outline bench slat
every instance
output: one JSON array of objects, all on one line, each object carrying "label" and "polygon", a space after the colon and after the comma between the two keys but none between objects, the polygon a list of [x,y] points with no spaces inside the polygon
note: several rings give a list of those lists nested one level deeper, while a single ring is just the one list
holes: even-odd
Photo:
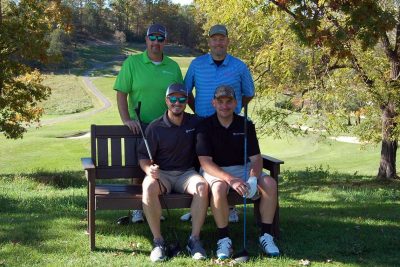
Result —
[{"label": "bench slat", "polygon": [[97,138],[97,143],[98,161],[98,166],[108,166],[108,139],[106,138]]},{"label": "bench slat", "polygon": [[131,178],[141,178],[145,175],[141,168],[139,166],[119,167],[118,166],[110,167],[98,166],[96,169],[96,179],[110,179]]},{"label": "bench slat", "polygon": [[125,155],[125,165],[128,166],[138,166],[137,155],[137,149],[138,143],[139,143],[137,138],[126,137],[124,141],[125,141],[125,147],[124,145]]},{"label": "bench slat", "polygon": [[122,162],[121,145],[121,138],[111,138],[111,162],[112,166],[122,166]]}]

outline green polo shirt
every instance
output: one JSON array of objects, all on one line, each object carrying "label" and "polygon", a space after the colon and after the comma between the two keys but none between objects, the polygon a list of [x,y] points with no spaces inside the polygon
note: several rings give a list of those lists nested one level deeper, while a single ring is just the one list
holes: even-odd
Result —
[{"label": "green polo shirt", "polygon": [[152,62],[149,58],[146,51],[130,56],[125,60],[114,84],[114,90],[126,93],[128,94],[128,108],[131,119],[137,119],[134,110],[140,100],[141,106],[140,117],[143,122],[148,123],[161,116],[166,111],[167,107],[165,101],[165,93],[168,86],[173,83],[182,83],[183,81],[182,74],[178,64],[168,57],[164,55],[161,63],[157,65]]}]

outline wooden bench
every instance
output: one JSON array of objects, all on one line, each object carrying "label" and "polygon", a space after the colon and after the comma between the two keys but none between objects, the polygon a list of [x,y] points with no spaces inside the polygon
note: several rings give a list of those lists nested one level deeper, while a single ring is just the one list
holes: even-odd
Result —
[{"label": "wooden bench", "polygon": [[[88,193],[88,233],[90,237],[90,249],[95,250],[95,218],[97,210],[129,210],[131,209],[142,210],[142,189],[140,184],[145,175],[138,164],[137,153],[137,148],[142,136],[133,134],[126,126],[106,125],[91,125],[91,157],[81,159],[88,183],[87,189]],[[164,196],[165,202],[169,209],[186,208],[190,207],[192,198],[189,194],[169,194]],[[263,156],[263,165],[265,169],[269,171],[271,176],[278,181],[278,176],[280,172],[280,165],[285,162],[268,156]],[[136,184],[96,184],[96,182],[102,179],[121,179],[119,178],[136,180]],[[243,198],[235,192],[230,192],[228,196],[229,205],[243,204]],[[273,226],[273,233],[276,238],[279,238],[279,204],[275,216]],[[259,218],[258,203],[256,200],[254,208],[256,218]],[[162,207],[165,208],[164,204],[161,200]]]}]

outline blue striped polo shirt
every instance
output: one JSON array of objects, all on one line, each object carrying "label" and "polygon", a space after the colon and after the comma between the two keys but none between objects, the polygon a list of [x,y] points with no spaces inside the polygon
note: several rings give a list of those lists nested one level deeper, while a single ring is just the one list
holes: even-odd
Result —
[{"label": "blue striped polo shirt", "polygon": [[239,59],[228,54],[221,65],[218,67],[214,62],[210,54],[205,54],[194,59],[191,63],[186,74],[184,81],[186,87],[189,92],[192,92],[194,86],[195,88],[195,110],[197,115],[201,117],[206,117],[215,113],[215,110],[211,103],[213,98],[215,89],[221,85],[228,85],[234,88],[238,104],[235,110],[235,113],[239,114],[242,107],[242,96],[254,97],[254,83],[249,70],[244,62]]}]

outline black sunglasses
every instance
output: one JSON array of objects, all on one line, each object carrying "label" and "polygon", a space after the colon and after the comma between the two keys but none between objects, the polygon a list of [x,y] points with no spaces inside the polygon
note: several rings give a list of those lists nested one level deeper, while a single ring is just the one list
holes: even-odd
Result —
[{"label": "black sunglasses", "polygon": [[150,35],[148,37],[150,41],[155,41],[157,40],[159,42],[163,42],[165,41],[165,37],[164,36],[160,36]]},{"label": "black sunglasses", "polygon": [[174,104],[175,103],[178,101],[178,102],[182,104],[185,103],[186,103],[187,99],[187,97],[180,97],[172,96],[168,96],[169,101]]}]

